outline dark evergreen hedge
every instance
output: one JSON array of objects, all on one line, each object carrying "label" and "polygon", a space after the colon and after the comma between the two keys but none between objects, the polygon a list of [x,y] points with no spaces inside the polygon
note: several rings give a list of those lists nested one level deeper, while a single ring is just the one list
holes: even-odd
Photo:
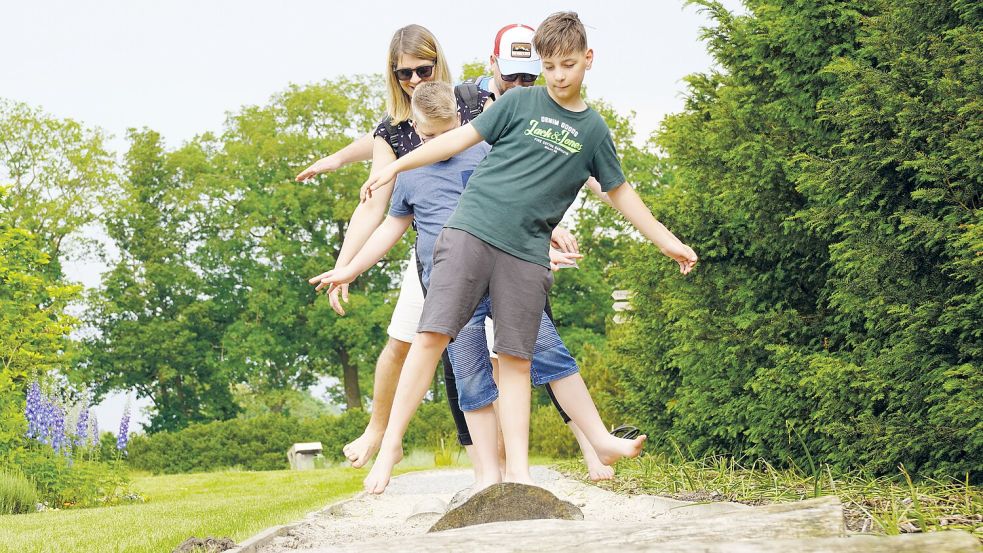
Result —
[{"label": "dark evergreen hedge", "polygon": [[620,267],[624,286],[635,290],[633,319],[613,332],[608,364],[620,381],[619,411],[637,417],[661,449],[689,454],[732,453],[807,466],[809,456],[837,467],[896,474],[899,463],[921,475],[980,478],[983,465],[983,217],[979,208],[983,191],[983,9],[978,1],[748,1],[749,15],[735,18],[712,1],[696,2],[710,9],[718,24],[705,35],[721,70],[690,77],[686,110],[667,119],[657,139],[671,165],[672,178],[647,198],[657,215],[694,246],[703,261],[690,278],[683,278],[647,245],[634,250]]}]

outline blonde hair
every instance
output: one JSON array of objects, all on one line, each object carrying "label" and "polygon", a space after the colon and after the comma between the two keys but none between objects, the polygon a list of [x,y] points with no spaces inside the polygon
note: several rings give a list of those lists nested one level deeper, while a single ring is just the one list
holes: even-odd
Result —
[{"label": "blonde hair", "polygon": [[413,116],[416,121],[436,121],[443,122],[458,120],[457,101],[452,87],[449,83],[431,81],[422,83],[415,88],[411,103]]},{"label": "blonde hair", "polygon": [[411,115],[411,99],[402,88],[394,73],[401,55],[407,55],[422,59],[434,61],[433,80],[451,84],[451,74],[441,47],[432,33],[422,26],[413,24],[402,28],[395,32],[391,41],[388,54],[386,79],[387,83],[387,113],[392,119],[394,125],[410,119]]},{"label": "blonde hair", "polygon": [[557,12],[549,16],[538,26],[533,38],[533,46],[541,58],[550,57],[573,53],[580,53],[587,50],[586,31],[577,14],[571,11]]}]

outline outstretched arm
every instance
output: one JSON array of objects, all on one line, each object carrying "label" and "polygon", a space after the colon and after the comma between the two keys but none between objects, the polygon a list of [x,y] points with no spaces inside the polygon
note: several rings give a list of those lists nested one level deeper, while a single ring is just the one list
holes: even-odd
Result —
[{"label": "outstretched arm", "polygon": [[318,160],[296,176],[295,181],[300,182],[308,180],[322,173],[335,171],[348,164],[360,161],[366,161],[371,159],[373,154],[373,135],[369,133],[354,141],[339,151]]},{"label": "outstretched arm", "polygon": [[659,248],[663,254],[674,259],[679,264],[680,270],[683,274],[688,274],[693,268],[698,260],[694,251],[688,246],[683,243],[661,223],[655,219],[651,212],[631,186],[627,182],[607,192],[613,206],[620,212],[648,239]]},{"label": "outstretched arm", "polygon": [[[346,265],[363,246],[380,223],[384,217],[394,186],[391,180],[385,183],[385,187],[370,200],[357,205],[346,231],[345,236],[336,264],[340,266]],[[374,146],[372,168],[370,175],[376,174],[396,159],[391,147],[384,139],[376,137]]]},{"label": "outstretched arm", "polygon": [[[362,247],[383,219],[393,187],[390,183],[378,193],[369,201],[357,204],[347,228],[340,252],[335,267],[341,267],[347,264]],[[373,146],[373,162],[371,171],[374,172],[395,160],[395,155],[386,141],[376,136]],[[328,295],[333,310],[340,315],[344,316],[345,312],[341,302],[348,302],[348,288],[346,284],[332,288]]]},{"label": "outstretched arm", "polygon": [[433,163],[447,159],[481,142],[483,138],[471,124],[467,124],[430,140],[413,151],[371,175],[368,181],[361,188],[360,195],[363,202],[372,197],[374,191],[384,186],[395,178],[401,172],[429,165]]},{"label": "outstretched arm", "polygon": [[386,254],[399,240],[403,236],[413,220],[412,216],[399,217],[388,216],[371,235],[366,243],[348,264],[343,266],[339,264],[333,269],[310,279],[309,283],[316,286],[315,290],[319,291],[326,286],[336,286],[349,283],[362,273],[382,259]]}]

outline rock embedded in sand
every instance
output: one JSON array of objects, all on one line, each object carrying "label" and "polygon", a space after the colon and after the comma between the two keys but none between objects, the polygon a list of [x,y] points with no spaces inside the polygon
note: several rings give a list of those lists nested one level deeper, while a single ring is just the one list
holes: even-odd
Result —
[{"label": "rock embedded in sand", "polygon": [[560,500],[550,492],[539,487],[515,483],[504,483],[494,485],[474,495],[462,505],[448,512],[430,528],[430,532],[435,532],[494,522],[547,519],[576,520],[583,520],[584,516],[581,510],[570,502]]},{"label": "rock embedded in sand", "polygon": [[171,552],[174,553],[219,553],[236,547],[236,543],[229,538],[212,538],[214,537],[200,538],[190,537]]}]

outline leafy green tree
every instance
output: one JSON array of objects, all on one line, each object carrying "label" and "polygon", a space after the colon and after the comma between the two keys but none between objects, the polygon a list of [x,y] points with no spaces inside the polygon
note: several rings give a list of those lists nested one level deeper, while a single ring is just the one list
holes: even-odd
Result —
[{"label": "leafy green tree", "polygon": [[[292,180],[304,158],[338,149],[376,123],[381,107],[379,80],[359,78],[290,89],[275,96],[266,107],[247,107],[229,118],[226,131],[210,144],[212,173],[202,181],[203,206],[222,205],[227,209],[202,211],[213,230],[203,237],[199,256],[215,294],[228,293],[235,317],[225,334],[226,361],[259,390],[311,385],[320,375],[332,375],[341,378],[348,408],[360,408],[362,399],[359,372],[372,368],[377,350],[384,341],[384,324],[392,305],[386,302],[400,267],[390,260],[367,272],[352,288],[353,300],[344,319],[330,312],[325,298],[316,296],[306,279],[331,267],[338,254],[348,221],[358,201],[358,188],[367,175],[365,166],[357,164],[304,184]],[[390,259],[405,260],[405,243]]]},{"label": "leafy green tree", "polygon": [[460,79],[462,81],[489,75],[487,64],[488,63],[479,59],[463,64]]},{"label": "leafy green tree", "polygon": [[215,299],[204,295],[205,283],[190,254],[200,231],[193,206],[197,191],[184,179],[189,171],[177,162],[188,164],[188,150],[168,155],[157,132],[131,130],[121,192],[107,209],[103,223],[121,255],[104,277],[101,291],[91,299],[90,324],[95,331],[88,341],[89,356],[79,369],[98,396],[112,389],[135,389],[139,396],[151,399],[153,404],[148,431],[180,428],[192,422],[228,418],[238,411],[229,390],[230,373],[223,363],[222,340],[231,316]]},{"label": "leafy green tree", "polygon": [[[308,387],[324,374],[341,378],[348,408],[360,408],[362,397],[358,374],[371,367],[391,308],[389,292],[399,267],[386,261],[353,286],[349,315],[339,319],[305,281],[330,267],[338,253],[366,169],[359,164],[304,184],[292,181],[303,159],[340,148],[375,123],[381,104],[378,79],[358,78],[289,89],[273,97],[267,106],[248,106],[231,115],[221,135],[205,133],[175,151],[166,151],[158,135],[150,131],[131,132],[124,192],[108,210],[106,223],[122,257],[109,274],[96,305],[98,336],[91,341],[91,358],[85,369],[102,390],[131,387],[153,400],[150,431],[181,428],[190,423],[231,417],[239,410],[230,386],[246,384],[251,394],[239,398],[253,407],[258,399],[275,411],[288,405],[276,399],[287,389]],[[406,245],[401,246],[392,259],[405,258]]]},{"label": "leafy green tree", "polygon": [[44,378],[48,373],[67,368],[75,349],[68,336],[76,326],[77,320],[66,313],[66,305],[78,297],[79,287],[63,284],[51,278],[47,265],[51,262],[49,256],[39,249],[37,239],[25,230],[12,227],[7,221],[7,197],[0,187],[0,294],[0,464],[23,443],[26,426],[24,416],[26,388],[31,380]]},{"label": "leafy green tree", "polygon": [[620,383],[619,410],[640,415],[658,446],[669,452],[680,446],[695,455],[724,452],[801,463],[808,455],[841,468],[861,466],[880,473],[894,472],[899,463],[923,475],[954,475],[977,470],[983,460],[981,405],[980,202],[981,11],[975,4],[864,1],[792,3],[747,1],[748,16],[735,17],[713,1],[700,2],[718,23],[704,35],[721,69],[690,77],[686,109],[665,121],[657,139],[667,156],[670,179],[646,196],[658,217],[693,244],[702,266],[686,280],[634,245],[619,273],[623,286],[636,291],[630,323],[612,328],[610,364]]},{"label": "leafy green tree", "polygon": [[69,250],[69,240],[86,244],[79,231],[94,220],[98,198],[113,185],[113,159],[103,146],[104,135],[98,130],[89,129],[72,120],[60,120],[22,103],[0,99],[0,457],[6,456],[21,443],[24,435],[24,399],[28,382],[33,379],[46,380],[49,374],[68,372],[77,349],[69,336],[77,326],[77,320],[65,312],[68,304],[79,299],[79,288],[65,283],[61,264]]},{"label": "leafy green tree", "polygon": [[87,128],[70,119],[57,119],[25,104],[0,99],[0,183],[7,187],[4,214],[8,225],[26,230],[39,242],[41,251],[47,254],[49,261],[43,268],[57,278],[61,276],[61,263],[66,252],[66,239],[70,237],[83,247],[94,244],[77,233],[85,226],[96,221],[99,201],[113,185],[115,164],[112,156],[104,147],[105,136],[100,130]]}]

